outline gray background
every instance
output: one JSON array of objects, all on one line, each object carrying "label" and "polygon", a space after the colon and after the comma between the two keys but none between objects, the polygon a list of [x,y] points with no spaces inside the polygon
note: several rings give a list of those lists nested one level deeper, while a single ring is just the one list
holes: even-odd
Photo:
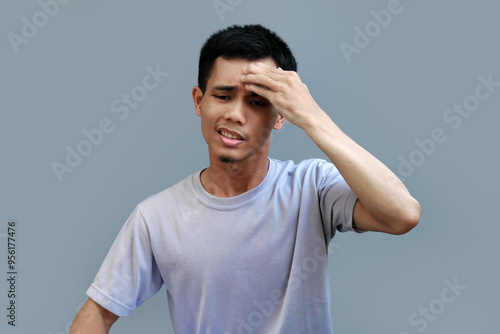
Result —
[{"label": "gray background", "polygon": [[[401,1],[402,10],[349,63],[339,47],[342,42],[354,45],[355,28],[374,20],[370,12],[387,8],[389,1],[281,1],[219,0],[231,9],[218,16],[213,0],[185,1],[72,1],[64,5],[27,43],[19,45],[17,54],[7,34],[22,34],[23,16],[31,21],[41,8],[36,1],[4,2],[0,5],[2,115],[0,141],[2,156],[0,237],[2,278],[6,273],[6,245],[7,221],[14,218],[18,224],[18,294],[17,327],[6,325],[7,279],[0,279],[1,333],[66,334],[79,306],[86,300],[86,291],[123,223],[138,202],[208,165],[208,157],[190,94],[196,82],[198,53],[203,41],[213,32],[230,24],[261,23],[278,32],[290,45],[299,62],[299,73],[319,104],[345,132],[402,177],[399,157],[416,159],[420,165],[403,181],[422,206],[423,214],[419,226],[406,235],[396,237],[377,233],[337,234],[331,247],[330,263],[334,328],[337,334],[492,333],[498,330],[499,271],[498,164],[500,86],[456,130],[442,118],[447,109],[473,95],[480,75],[500,82],[499,3],[495,1]],[[111,330],[115,333],[172,333],[164,288],[127,318],[120,319]],[[84,137],[81,131],[95,129],[103,118],[110,118],[116,128],[60,182],[51,165],[55,161],[64,163],[67,144],[74,149]],[[326,157],[300,130],[289,124],[273,135],[270,155],[281,160]],[[170,75],[123,121],[110,109],[111,102],[141,83],[148,66],[157,66]],[[435,128],[442,128],[448,139],[419,161],[415,140],[428,139]],[[467,287],[449,305],[439,302],[445,279]],[[410,315],[432,305],[438,314],[424,326],[409,322]]]}]

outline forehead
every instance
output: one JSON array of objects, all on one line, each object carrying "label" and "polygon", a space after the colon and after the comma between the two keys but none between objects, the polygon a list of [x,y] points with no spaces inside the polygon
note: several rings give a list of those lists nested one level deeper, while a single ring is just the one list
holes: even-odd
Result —
[{"label": "forehead", "polygon": [[257,60],[248,60],[239,58],[227,59],[222,57],[218,57],[215,62],[212,71],[211,75],[207,83],[207,88],[216,85],[230,85],[241,84],[240,78],[243,74],[243,70],[245,66],[252,63],[259,62],[267,64],[276,67],[274,60],[270,57]]}]

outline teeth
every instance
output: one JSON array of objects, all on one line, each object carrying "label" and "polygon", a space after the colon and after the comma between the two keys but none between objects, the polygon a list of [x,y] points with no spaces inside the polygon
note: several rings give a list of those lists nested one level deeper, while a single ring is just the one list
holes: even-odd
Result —
[{"label": "teeth", "polygon": [[221,131],[221,134],[226,137],[230,139],[237,139],[239,138],[223,131]]}]

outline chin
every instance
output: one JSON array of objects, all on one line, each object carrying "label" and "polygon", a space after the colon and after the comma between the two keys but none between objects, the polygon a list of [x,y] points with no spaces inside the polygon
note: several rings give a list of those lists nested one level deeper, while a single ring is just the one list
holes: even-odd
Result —
[{"label": "chin", "polygon": [[221,162],[231,164],[229,163],[234,163],[238,160],[236,160],[234,158],[226,156],[218,156],[218,158]]}]

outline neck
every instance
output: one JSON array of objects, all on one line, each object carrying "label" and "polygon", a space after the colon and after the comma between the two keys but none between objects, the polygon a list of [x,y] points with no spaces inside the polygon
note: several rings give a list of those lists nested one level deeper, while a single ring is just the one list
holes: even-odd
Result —
[{"label": "neck", "polygon": [[216,157],[210,156],[210,166],[201,173],[201,182],[206,191],[214,196],[226,198],[236,196],[246,192],[258,186],[263,180],[267,174],[269,163],[267,155],[252,159],[252,161],[242,161],[227,163],[222,162]]}]

